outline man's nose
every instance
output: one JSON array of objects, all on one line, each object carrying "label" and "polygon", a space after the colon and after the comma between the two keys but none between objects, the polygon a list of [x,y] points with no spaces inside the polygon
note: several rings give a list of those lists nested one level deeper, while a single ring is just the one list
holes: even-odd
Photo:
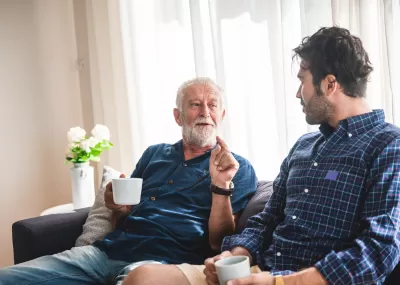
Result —
[{"label": "man's nose", "polygon": [[200,114],[201,115],[204,117],[209,117],[210,113],[210,111],[207,105],[205,104],[204,103],[201,107]]},{"label": "man's nose", "polygon": [[301,86],[302,88],[301,84],[298,89],[296,94],[296,98],[302,99],[300,98],[302,98],[301,93]]}]

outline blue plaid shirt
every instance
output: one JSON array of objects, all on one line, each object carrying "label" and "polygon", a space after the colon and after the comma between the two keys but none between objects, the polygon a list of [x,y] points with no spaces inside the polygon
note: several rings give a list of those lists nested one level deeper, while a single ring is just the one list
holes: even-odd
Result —
[{"label": "blue plaid shirt", "polygon": [[330,284],[381,284],[398,263],[400,258],[400,129],[384,121],[384,114],[381,109],[373,112],[349,118],[340,122],[337,130],[322,124],[319,132],[304,135],[296,143],[282,164],[280,173],[274,182],[274,191],[263,212],[249,219],[247,227],[241,234],[225,238],[222,249],[229,250],[237,246],[246,247],[263,270],[269,270],[274,275],[281,274],[285,275],[314,265]]}]

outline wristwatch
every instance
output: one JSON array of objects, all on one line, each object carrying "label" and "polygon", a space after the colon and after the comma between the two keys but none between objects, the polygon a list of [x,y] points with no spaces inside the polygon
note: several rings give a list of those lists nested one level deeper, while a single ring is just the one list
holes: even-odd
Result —
[{"label": "wristwatch", "polygon": [[276,275],[275,278],[275,285],[285,285],[282,275]]},{"label": "wristwatch", "polygon": [[232,181],[231,181],[229,185],[229,189],[222,188],[218,187],[215,185],[211,184],[210,187],[211,192],[219,195],[230,196],[232,196],[233,191],[234,187],[234,185]]}]

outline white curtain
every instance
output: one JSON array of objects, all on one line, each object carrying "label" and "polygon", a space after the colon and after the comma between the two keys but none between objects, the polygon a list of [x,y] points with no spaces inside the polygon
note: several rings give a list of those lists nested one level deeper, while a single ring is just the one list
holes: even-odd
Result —
[{"label": "white curtain", "polygon": [[[98,61],[105,60],[100,57],[112,54],[106,75],[99,81],[103,96],[102,111],[109,114],[109,120],[115,128],[121,148],[114,160],[117,164],[133,165],[147,146],[162,142],[173,143],[181,138],[180,128],[175,124],[172,113],[177,88],[184,81],[196,76],[209,76],[225,89],[227,113],[221,134],[232,151],[249,159],[255,168],[259,179],[274,179],[279,170],[280,163],[300,135],[318,128],[306,125],[299,101],[294,97],[299,83],[296,78],[297,64],[292,62],[292,49],[298,45],[303,37],[313,34],[319,27],[337,25],[346,28],[362,39],[375,69],[368,88],[368,100],[373,108],[384,108],[388,122],[400,123],[400,41],[400,0],[204,0],[133,0],[105,1],[89,1],[93,7],[103,5],[110,27],[107,31],[103,20],[93,26],[100,32],[108,31],[110,51],[98,55]],[[114,77],[113,84],[106,83]]]}]

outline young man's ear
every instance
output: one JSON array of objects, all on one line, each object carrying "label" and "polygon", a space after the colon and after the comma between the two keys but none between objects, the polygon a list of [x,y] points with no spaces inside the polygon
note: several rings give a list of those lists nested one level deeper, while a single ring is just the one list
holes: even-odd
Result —
[{"label": "young man's ear", "polygon": [[174,113],[174,117],[177,124],[182,127],[183,124],[181,118],[181,112],[178,110],[180,109],[174,108],[173,113]]},{"label": "young man's ear", "polygon": [[336,91],[338,87],[338,84],[334,75],[330,74],[329,74],[323,79],[322,83],[322,87],[325,92],[324,93],[328,96]]}]

